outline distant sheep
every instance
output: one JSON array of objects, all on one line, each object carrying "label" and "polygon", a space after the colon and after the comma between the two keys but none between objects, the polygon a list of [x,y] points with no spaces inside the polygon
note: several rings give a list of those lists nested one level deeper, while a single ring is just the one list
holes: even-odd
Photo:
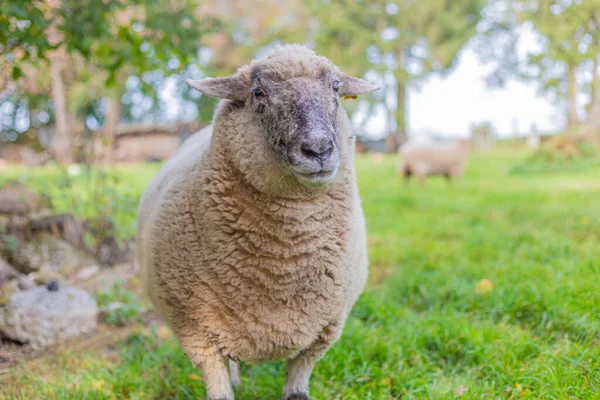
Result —
[{"label": "distant sheep", "polygon": [[413,175],[421,184],[427,176],[445,176],[447,180],[461,178],[467,161],[470,144],[469,140],[459,139],[453,142],[445,143],[409,142],[399,149],[399,154],[401,158],[400,162],[398,166],[398,171],[404,178],[408,182]]},{"label": "distant sheep", "polygon": [[170,325],[191,362],[202,369],[209,400],[232,400],[234,396],[226,365],[228,358],[232,367],[231,381],[239,381],[236,361],[259,362],[277,359],[287,360],[284,399],[308,399],[310,375],[316,363],[340,336],[347,316],[365,285],[368,265],[365,222],[356,184],[353,163],[354,141],[347,115],[341,104],[341,98],[371,92],[375,87],[365,81],[345,75],[332,63],[301,45],[277,47],[265,60],[253,62],[230,77],[188,81],[189,85],[205,94],[223,99],[215,113],[214,124],[190,138],[164,166],[145,191],[140,204],[137,240],[138,258],[146,291],[159,312]]}]

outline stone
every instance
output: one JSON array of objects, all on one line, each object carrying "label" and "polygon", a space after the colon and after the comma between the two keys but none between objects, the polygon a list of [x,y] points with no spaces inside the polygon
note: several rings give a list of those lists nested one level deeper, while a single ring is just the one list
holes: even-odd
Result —
[{"label": "stone", "polygon": [[46,285],[46,289],[51,292],[58,292],[56,291],[60,290],[60,284],[55,280],[52,281]]},{"label": "stone", "polygon": [[0,304],[4,304],[9,300],[10,296],[18,291],[23,290],[30,289],[36,286],[32,279],[30,277],[21,274],[17,271],[9,264],[0,257]]},{"label": "stone", "polygon": [[111,268],[107,268],[103,269],[91,279],[80,281],[72,281],[71,285],[87,291],[91,293],[95,293],[100,290],[105,290],[110,288],[117,283],[122,282],[127,282],[136,277],[139,272],[134,264],[118,264]]},{"label": "stone", "polygon": [[18,182],[12,181],[0,189],[0,214],[24,214],[41,208],[42,202],[40,195],[32,191],[25,185]]},{"label": "stone", "polygon": [[96,265],[92,265],[84,268],[80,270],[72,276],[70,277],[69,281],[72,282],[83,282],[88,280],[100,273],[100,268]]},{"label": "stone", "polygon": [[62,273],[63,271],[72,273],[87,265],[94,264],[90,257],[65,240],[57,236],[47,233],[37,234],[25,243],[20,243],[16,250],[12,259],[13,265],[19,271],[26,274],[39,270],[45,266],[56,272]]},{"label": "stone", "polygon": [[134,252],[132,248],[126,244],[124,245],[119,245],[115,238],[110,236],[105,238],[99,246],[96,256],[100,263],[107,265],[115,265],[133,261],[134,257]]},{"label": "stone", "polygon": [[120,309],[125,308],[125,304],[124,304],[121,302],[116,301],[108,304],[105,308],[106,311],[114,311]]},{"label": "stone", "polygon": [[31,289],[37,286],[33,279],[30,276],[26,275],[20,275],[17,278],[18,285],[20,290],[26,290]]},{"label": "stone", "polygon": [[64,283],[64,277],[58,273],[46,266],[43,266],[39,271],[31,273],[30,275],[36,285],[46,285],[53,281],[57,281],[60,283]]},{"label": "stone", "polygon": [[18,271],[16,270],[7,262],[4,259],[0,258],[0,284],[2,284],[10,280],[17,278],[19,275]]},{"label": "stone", "polygon": [[60,287],[55,291],[49,291],[44,285],[32,289],[15,293],[11,296],[9,301],[0,311],[0,331],[7,337],[18,342],[30,344],[32,348],[41,348],[49,346],[61,340],[71,338],[93,331],[97,327],[98,307],[94,298],[85,291],[71,287]]},{"label": "stone", "polygon": [[9,302],[12,295],[20,290],[17,280],[12,280],[1,284],[0,285],[0,306]]},{"label": "stone", "polygon": [[31,222],[30,227],[33,232],[42,233],[59,233],[62,239],[79,249],[87,249],[84,238],[85,232],[84,224],[80,220],[69,213],[54,215],[41,215],[41,213],[36,213],[40,218],[34,218],[32,212],[28,215],[33,219]]}]

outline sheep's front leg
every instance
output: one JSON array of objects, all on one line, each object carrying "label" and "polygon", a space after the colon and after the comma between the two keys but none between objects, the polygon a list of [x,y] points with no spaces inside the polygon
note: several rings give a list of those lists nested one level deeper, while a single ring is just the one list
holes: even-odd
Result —
[{"label": "sheep's front leg", "polygon": [[186,342],[185,337],[183,337],[181,343],[185,353],[191,361],[194,366],[201,369],[207,392],[207,400],[234,400],[234,395],[231,384],[227,366],[226,359],[211,348],[201,347]]},{"label": "sheep's front leg", "polygon": [[182,307],[172,309],[173,332],[178,339],[183,350],[194,366],[201,369],[207,393],[207,400],[234,400],[234,394],[230,380],[227,364],[227,359],[220,354],[215,347],[208,343],[207,336],[199,326],[197,321],[189,317],[190,313]]},{"label": "sheep's front leg", "polygon": [[284,400],[309,400],[309,380],[316,363],[326,352],[333,343],[340,337],[342,324],[336,323],[327,326],[323,330],[316,341],[308,348],[292,359],[288,360],[286,367],[286,377],[283,392],[283,396]]},{"label": "sheep's front leg", "polygon": [[230,378],[231,384],[235,389],[239,389],[241,386],[241,381],[238,362],[231,360],[229,360],[229,364]]},{"label": "sheep's front leg", "polygon": [[199,356],[190,354],[189,357],[194,365],[201,369],[206,388],[207,396],[207,400],[235,400],[225,359],[218,355],[203,355]]},{"label": "sheep's front leg", "polygon": [[205,358],[199,365],[202,371],[207,393],[207,400],[233,400],[234,396],[227,367],[224,358],[220,357],[215,357]]}]

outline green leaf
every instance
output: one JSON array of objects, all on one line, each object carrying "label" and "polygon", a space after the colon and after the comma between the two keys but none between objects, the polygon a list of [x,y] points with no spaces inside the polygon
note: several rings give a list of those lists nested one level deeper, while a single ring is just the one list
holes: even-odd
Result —
[{"label": "green leaf", "polygon": [[12,73],[12,79],[16,81],[17,80],[22,76],[22,72],[21,68],[17,65],[16,64],[13,68]]}]

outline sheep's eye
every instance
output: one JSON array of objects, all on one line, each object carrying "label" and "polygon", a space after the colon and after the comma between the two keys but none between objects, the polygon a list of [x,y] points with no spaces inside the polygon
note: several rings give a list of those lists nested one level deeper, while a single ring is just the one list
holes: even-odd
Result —
[{"label": "sheep's eye", "polygon": [[337,80],[333,82],[333,88],[335,92],[336,90],[336,93],[339,89],[340,82]]},{"label": "sheep's eye", "polygon": [[254,89],[253,92],[255,98],[258,99],[262,98],[264,96],[264,92],[260,89]]}]

